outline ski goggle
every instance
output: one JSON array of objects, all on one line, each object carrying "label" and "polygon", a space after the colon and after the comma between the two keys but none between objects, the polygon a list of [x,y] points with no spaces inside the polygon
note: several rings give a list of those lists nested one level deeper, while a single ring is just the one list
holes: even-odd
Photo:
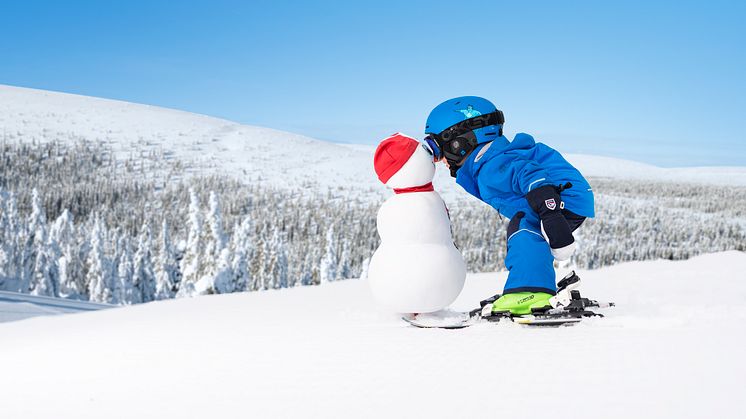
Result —
[{"label": "ski goggle", "polygon": [[442,154],[440,148],[437,143],[435,139],[431,136],[432,134],[425,137],[424,140],[426,144],[430,151],[430,154],[433,155],[434,161],[438,161],[442,158]]}]

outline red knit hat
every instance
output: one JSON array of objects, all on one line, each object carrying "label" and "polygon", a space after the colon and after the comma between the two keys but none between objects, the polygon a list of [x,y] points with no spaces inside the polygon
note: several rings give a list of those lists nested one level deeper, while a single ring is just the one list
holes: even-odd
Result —
[{"label": "red knit hat", "polygon": [[419,142],[415,139],[407,136],[400,133],[396,133],[382,141],[378,146],[375,152],[374,161],[374,167],[379,179],[382,183],[386,184],[391,177],[402,168],[413,154],[419,145]]}]

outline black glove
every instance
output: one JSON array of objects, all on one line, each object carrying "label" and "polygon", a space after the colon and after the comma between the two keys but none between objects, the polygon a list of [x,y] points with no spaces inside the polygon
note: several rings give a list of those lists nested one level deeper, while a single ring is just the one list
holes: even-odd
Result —
[{"label": "black glove", "polygon": [[571,184],[558,187],[551,185],[545,185],[533,190],[526,194],[526,198],[530,206],[538,215],[541,221],[541,227],[542,233],[550,245],[551,251],[555,259],[562,260],[569,259],[575,249],[575,241],[569,224],[562,213],[564,206],[561,200],[560,195],[561,190],[568,188]]}]

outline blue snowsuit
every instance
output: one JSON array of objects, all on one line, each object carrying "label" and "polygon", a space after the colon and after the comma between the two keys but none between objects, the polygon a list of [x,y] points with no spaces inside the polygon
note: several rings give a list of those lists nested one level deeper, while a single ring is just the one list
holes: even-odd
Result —
[{"label": "blue snowsuit", "polygon": [[457,173],[456,182],[472,195],[496,209],[499,213],[511,219],[508,230],[506,266],[510,273],[502,293],[527,292],[539,292],[556,293],[555,275],[552,256],[549,245],[542,235],[539,218],[529,205],[525,195],[530,191],[543,185],[558,185],[572,182],[572,187],[561,192],[565,213],[573,229],[577,228],[585,217],[591,218],[595,216],[593,191],[585,178],[555,150],[542,143],[536,143],[531,135],[519,133],[511,143],[505,136],[496,137],[493,141],[481,144],[472,152]]}]

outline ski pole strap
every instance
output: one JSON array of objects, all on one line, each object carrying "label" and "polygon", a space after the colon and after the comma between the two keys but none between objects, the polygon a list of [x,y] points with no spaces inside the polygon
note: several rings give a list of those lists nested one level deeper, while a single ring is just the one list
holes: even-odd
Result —
[{"label": "ski pole strap", "polygon": [[566,182],[564,185],[560,184],[559,186],[558,184],[557,190],[558,194],[565,190],[570,188],[573,186],[571,182]]}]

